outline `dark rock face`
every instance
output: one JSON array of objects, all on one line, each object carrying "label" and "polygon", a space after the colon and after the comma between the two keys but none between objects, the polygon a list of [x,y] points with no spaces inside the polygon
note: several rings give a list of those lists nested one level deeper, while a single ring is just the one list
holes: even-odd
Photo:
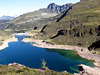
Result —
[{"label": "dark rock face", "polygon": [[97,34],[98,32],[97,36],[100,36],[100,24],[96,30]]},{"label": "dark rock face", "polygon": [[46,25],[42,28],[41,33],[45,31],[42,31],[45,29],[47,25]]},{"label": "dark rock face", "polygon": [[59,14],[65,10],[65,9],[69,9],[72,5],[71,3],[60,6],[61,5],[57,5],[54,3],[52,3],[48,5],[47,9],[51,10],[50,11],[50,12]]},{"label": "dark rock face", "polygon": [[78,66],[79,70],[79,71],[83,71],[84,70],[82,66]]},{"label": "dark rock face", "polygon": [[58,31],[58,34],[50,38],[52,39],[58,37],[60,35],[67,35],[68,31],[66,30],[62,30]]},{"label": "dark rock face", "polygon": [[35,25],[34,30],[35,30],[39,27],[37,27]]},{"label": "dark rock face", "polygon": [[58,35],[66,35],[68,31],[66,30],[60,30],[59,32],[58,30]]},{"label": "dark rock face", "polygon": [[90,51],[92,51],[90,50],[100,48],[100,40],[95,42],[90,46],[88,48]]}]

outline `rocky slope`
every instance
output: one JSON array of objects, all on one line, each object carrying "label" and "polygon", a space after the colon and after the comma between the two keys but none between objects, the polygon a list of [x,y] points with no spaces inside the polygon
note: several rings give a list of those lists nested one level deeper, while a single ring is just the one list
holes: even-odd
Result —
[{"label": "rocky slope", "polygon": [[62,5],[58,5],[54,3],[50,3],[52,4],[49,4],[47,8],[49,11],[49,12],[59,14],[65,10],[65,9],[69,9],[72,5],[71,3],[67,4],[60,6]]},{"label": "rocky slope", "polygon": [[100,0],[81,0],[81,1],[75,4],[67,10],[62,14],[60,14],[60,15],[56,21],[56,22],[53,23],[45,26],[44,28],[43,26],[41,37],[42,35],[42,39],[46,40],[53,43],[60,44],[76,45],[78,46],[89,47],[90,51],[92,49],[96,49],[100,48],[100,41],[99,43],[100,39],[100,18],[99,20],[100,16]]},{"label": "rocky slope", "polygon": [[52,3],[50,4],[49,4],[47,8],[41,9],[37,11],[28,13],[21,15],[18,17],[9,22],[7,22],[9,23],[5,25],[7,26],[2,29],[10,29],[16,31],[24,31],[34,29],[35,26],[35,29],[40,26],[47,24],[49,24],[53,21],[54,21],[53,17],[59,14],[65,10],[72,6],[72,4],[67,4],[60,6],[61,5],[57,5],[53,3]]}]

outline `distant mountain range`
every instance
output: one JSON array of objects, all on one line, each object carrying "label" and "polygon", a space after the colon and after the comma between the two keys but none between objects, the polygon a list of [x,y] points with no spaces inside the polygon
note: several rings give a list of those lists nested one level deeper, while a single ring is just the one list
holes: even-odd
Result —
[{"label": "distant mountain range", "polygon": [[33,27],[39,27],[49,23],[51,23],[51,20],[52,22],[54,18],[53,17],[59,14],[65,10],[69,9],[73,4],[69,3],[70,4],[66,4],[61,6],[54,3],[52,3],[48,5],[47,8],[40,9],[40,10],[28,13],[21,15],[18,17],[8,22],[7,24],[3,24],[5,25],[4,28],[5,29],[9,29],[15,31],[20,31],[24,30],[25,31],[26,30],[30,30],[35,28]]},{"label": "distant mountain range", "polygon": [[0,17],[0,20],[11,20],[15,18],[15,17],[10,16],[6,16],[4,15]]}]

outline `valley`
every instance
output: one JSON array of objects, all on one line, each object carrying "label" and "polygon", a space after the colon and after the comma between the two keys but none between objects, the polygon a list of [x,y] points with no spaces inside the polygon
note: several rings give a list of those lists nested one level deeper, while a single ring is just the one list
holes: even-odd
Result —
[{"label": "valley", "polygon": [[[72,52],[70,51],[75,51],[79,56],[87,59],[90,60],[94,61],[95,68],[91,67],[92,68],[82,65],[81,66],[85,68],[79,73],[75,75],[79,75],[100,75],[96,73],[96,70],[97,68],[97,72],[100,68],[100,18],[100,0],[82,0],[78,2],[74,4],[70,3],[62,5],[58,5],[54,3],[51,3],[45,8],[40,9],[33,12],[29,12],[21,15],[17,17],[12,20],[0,20],[0,45],[2,45],[3,41],[12,38],[11,34],[16,33],[25,33],[26,36],[30,36],[27,38],[20,39],[21,42],[21,40],[27,44],[28,43],[32,43],[30,44],[34,47],[43,48],[43,49],[45,48],[49,51],[53,51],[49,49],[53,49],[54,53],[56,50],[54,49],[58,49],[58,53],[60,52],[60,54],[65,54],[63,50],[69,50],[68,53]],[[67,57],[71,58],[72,54]],[[84,69],[87,68],[88,70]],[[59,51],[60,48],[61,51]],[[94,71],[95,71],[95,72],[91,72]]]}]

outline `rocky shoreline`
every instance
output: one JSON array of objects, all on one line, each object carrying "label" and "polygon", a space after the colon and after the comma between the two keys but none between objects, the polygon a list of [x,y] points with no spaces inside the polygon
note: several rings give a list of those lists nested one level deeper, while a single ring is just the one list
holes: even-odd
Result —
[{"label": "rocky shoreline", "polygon": [[[98,70],[100,70],[100,56],[95,54],[93,54],[95,51],[90,51],[87,48],[79,47],[78,46],[70,46],[70,45],[54,45],[50,43],[46,43],[46,42],[44,42],[43,40],[38,40],[38,39],[24,38],[22,39],[22,42],[33,42],[37,44],[32,44],[33,46],[36,46],[36,47],[41,47],[41,48],[52,48],[52,49],[65,49],[65,50],[73,50],[77,52],[77,54],[79,54],[81,57],[88,59],[88,60],[93,60],[93,61],[96,61],[94,63],[95,66],[98,66],[96,67]],[[92,73],[92,71],[90,71]],[[86,68],[89,69],[89,68]],[[87,71],[88,71],[88,70]],[[96,71],[96,70],[95,70]],[[96,72],[95,73],[96,73]]]},{"label": "rocky shoreline", "polygon": [[0,51],[1,50],[5,48],[8,47],[8,43],[10,42],[14,42],[19,40],[18,39],[14,37],[13,38],[3,41],[3,43],[0,47]]},{"label": "rocky shoreline", "polygon": [[22,42],[34,42],[37,44],[33,44],[31,45],[43,48],[46,48],[59,49],[72,50],[77,51],[77,52],[80,56],[89,60],[91,60],[98,61],[99,63],[100,59],[98,55],[95,55],[92,53],[96,51],[90,51],[86,48],[76,46],[66,45],[53,45],[49,43],[44,42],[43,40],[33,39],[28,38],[24,38],[23,40],[22,38]]}]

